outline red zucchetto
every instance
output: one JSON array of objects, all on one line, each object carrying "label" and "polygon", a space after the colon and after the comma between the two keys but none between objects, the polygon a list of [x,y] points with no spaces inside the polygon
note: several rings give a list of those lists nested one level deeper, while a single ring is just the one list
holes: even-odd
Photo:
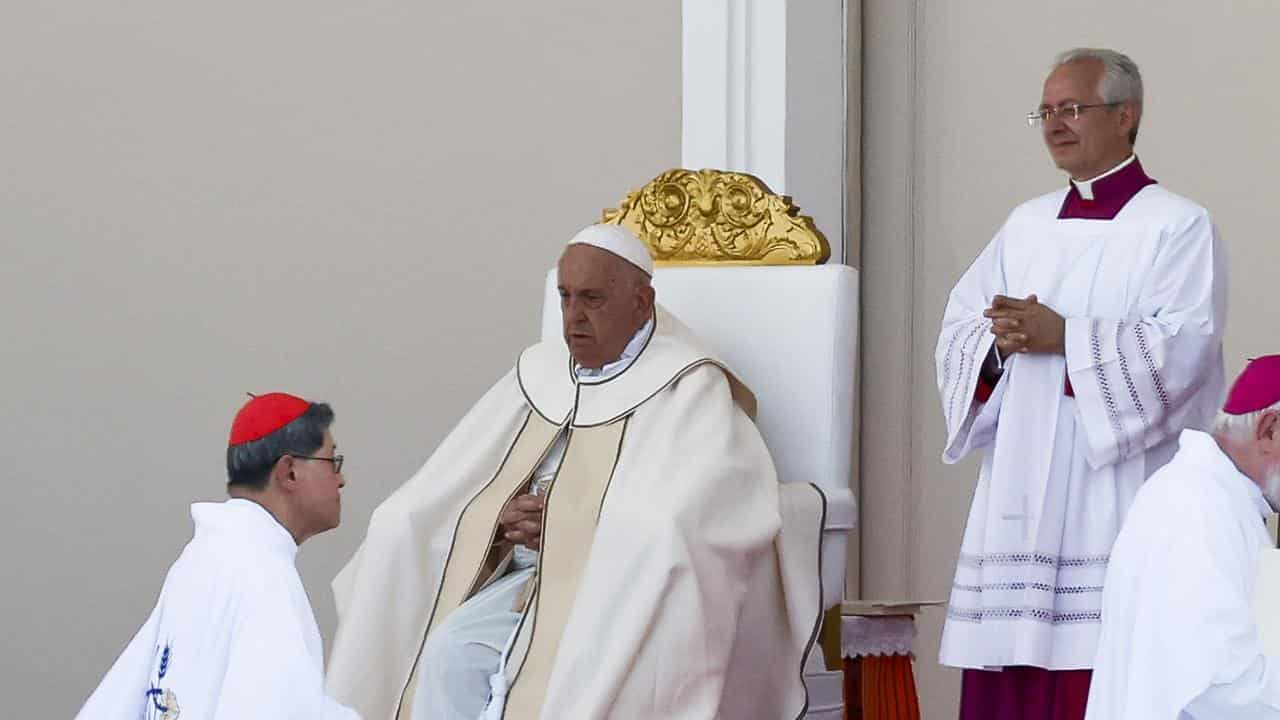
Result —
[{"label": "red zucchetto", "polygon": [[1223,408],[1223,412],[1233,415],[1241,415],[1258,411],[1280,402],[1280,355],[1269,355],[1251,359],[1233,384]]},{"label": "red zucchetto", "polygon": [[260,439],[283,427],[304,414],[311,405],[308,401],[292,395],[277,392],[254,396],[237,412],[232,424],[229,441],[230,447]]}]

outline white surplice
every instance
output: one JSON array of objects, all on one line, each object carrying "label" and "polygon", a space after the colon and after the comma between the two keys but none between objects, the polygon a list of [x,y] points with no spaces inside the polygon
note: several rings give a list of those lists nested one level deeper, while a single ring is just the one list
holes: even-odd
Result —
[{"label": "white surplice", "polygon": [[1280,718],[1280,660],[1265,657],[1255,625],[1252,601],[1258,556],[1270,543],[1263,519],[1271,511],[1257,485],[1239,472],[1210,436],[1201,432],[1184,431],[1175,458],[1151,477],[1139,492],[1113,549],[1103,600],[1103,624],[1087,708],[1087,720],[1256,720]]},{"label": "white surplice", "polygon": [[195,535],[170,569],[153,612],[81,710],[77,720],[258,720],[359,720],[358,714],[326,696],[323,689],[323,650],[313,611],[295,566],[298,547],[289,532],[260,505],[242,498],[219,503],[195,503],[190,510],[195,524]]},{"label": "white surplice", "polygon": [[[1221,345],[1226,299],[1225,256],[1207,211],[1155,184],[1138,191],[1113,220],[1057,219],[1067,191],[1053,192],[1019,206],[951,292],[936,353],[937,377],[948,432],[943,461],[954,464],[975,450],[982,452],[982,464],[957,566],[940,655],[942,664],[967,668],[1027,665],[1057,670],[1090,668],[1096,647],[1103,580],[1112,545],[1131,500],[1144,479],[1172,456],[1178,431],[1206,425],[1224,397]],[[1007,359],[1003,375],[986,403],[974,401],[980,367],[995,341],[983,312],[997,294],[1022,298],[1032,294],[1066,319],[1065,356],[1022,353]],[[1064,395],[1064,381],[1069,378],[1075,398]]]}]

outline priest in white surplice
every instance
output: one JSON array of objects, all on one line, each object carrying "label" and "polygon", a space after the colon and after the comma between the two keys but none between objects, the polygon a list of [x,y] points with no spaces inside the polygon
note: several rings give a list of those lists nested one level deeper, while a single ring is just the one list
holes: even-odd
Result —
[{"label": "priest in white surplice", "polygon": [[[817,574],[821,498],[810,491],[809,519],[795,526],[765,445],[751,419],[754,397],[678,320],[656,304],[647,246],[621,226],[598,225],[579,232],[560,257],[558,273],[564,337],[525,349],[513,370],[488,391],[412,478],[375,511],[365,541],[334,583],[340,620],[328,677],[330,691],[371,720],[415,720],[665,718],[796,718],[806,703],[800,671],[822,613]],[[801,565],[788,561],[787,548],[800,548]],[[790,577],[788,570],[802,565],[810,570]]]},{"label": "priest in white surplice", "polygon": [[1133,496],[1148,476],[1172,456],[1183,428],[1206,428],[1221,400],[1224,382],[1221,349],[1227,284],[1224,253],[1207,210],[1167,190],[1147,176],[1132,150],[1142,109],[1142,80],[1132,60],[1114,51],[1081,49],[1062,54],[1044,83],[1041,106],[1030,114],[1057,166],[1070,174],[1069,186],[1019,205],[951,292],[936,352],[936,368],[947,432],[944,460],[952,464],[977,451],[983,460],[958,560],[940,654],[942,664],[963,668],[961,718],[1081,718],[1100,625],[1100,602],[1111,547]]},{"label": "priest in white surplice", "polygon": [[[1280,354],[1252,360],[1236,382],[1211,434],[1184,430],[1174,460],[1156,472],[1139,491],[1113,549],[1103,600],[1103,624],[1088,706],[1088,720],[1275,720],[1280,718],[1280,657],[1265,656],[1254,620],[1254,586],[1259,554],[1272,543],[1263,518],[1280,505]],[[1280,608],[1257,608],[1258,612],[1280,612]]]},{"label": "priest in white surplice", "polygon": [[227,457],[229,501],[192,505],[195,534],[167,574],[154,610],[77,716],[78,720],[359,720],[359,715],[323,693],[323,652],[314,614],[294,563],[300,543],[339,524],[342,456],[337,455],[329,428],[334,416],[329,406],[279,392],[254,397],[239,411],[233,423]]}]

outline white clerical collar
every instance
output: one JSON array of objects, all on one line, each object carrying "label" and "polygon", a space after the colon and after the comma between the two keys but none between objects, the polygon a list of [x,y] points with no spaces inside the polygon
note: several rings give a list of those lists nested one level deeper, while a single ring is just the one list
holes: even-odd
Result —
[{"label": "white clerical collar", "polygon": [[728,377],[734,400],[748,416],[755,418],[757,405],[754,395],[702,343],[683,323],[659,305],[655,307],[652,330],[638,332],[638,352],[631,363],[608,379],[584,379],[575,374],[573,361],[566,343],[558,338],[546,340],[522,351],[516,367],[516,378],[528,405],[547,421],[557,424],[572,422],[575,427],[589,427],[608,424],[628,415],[685,374],[708,364],[718,366]]},{"label": "white clerical collar", "polygon": [[575,364],[574,368],[577,379],[593,382],[602,382],[616,376],[628,368],[639,355],[649,340],[654,330],[654,321],[651,317],[640,330],[635,334],[624,348],[618,359],[597,369],[587,368]]},{"label": "white clerical collar", "polygon": [[1097,176],[1087,180],[1079,181],[1072,179],[1070,181],[1077,190],[1081,198],[1090,201],[1094,199],[1093,188],[1094,183],[1118,172],[1132,163],[1136,158],[1136,154],[1131,154],[1128,158],[1111,169]]},{"label": "white clerical collar", "polygon": [[223,502],[202,502],[191,504],[191,514],[198,533],[202,530],[227,532],[263,550],[272,550],[293,559],[297,556],[298,546],[291,534],[271,513],[258,503],[245,498],[231,498]]},{"label": "white clerical collar", "polygon": [[1182,449],[1189,450],[1202,458],[1210,468],[1212,476],[1215,480],[1239,501],[1256,509],[1263,518],[1275,512],[1256,483],[1241,472],[1223,451],[1212,436],[1200,431],[1186,429],[1180,434],[1179,444]]}]

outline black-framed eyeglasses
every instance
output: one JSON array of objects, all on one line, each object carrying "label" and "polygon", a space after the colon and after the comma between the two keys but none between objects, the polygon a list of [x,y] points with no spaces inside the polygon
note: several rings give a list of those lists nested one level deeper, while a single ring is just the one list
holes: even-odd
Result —
[{"label": "black-framed eyeglasses", "polygon": [[335,455],[332,457],[325,457],[304,455],[293,453],[286,454],[296,459],[302,459],[319,460],[331,462],[335,473],[340,473],[344,460],[344,455]]},{"label": "black-framed eyeglasses", "polygon": [[1121,104],[1121,102],[1111,102],[1107,103],[1085,104],[1075,103],[1065,104],[1058,107],[1041,107],[1027,114],[1026,118],[1029,125],[1033,127],[1039,127],[1054,118],[1078,120],[1081,111],[1092,108],[1111,107]]}]

